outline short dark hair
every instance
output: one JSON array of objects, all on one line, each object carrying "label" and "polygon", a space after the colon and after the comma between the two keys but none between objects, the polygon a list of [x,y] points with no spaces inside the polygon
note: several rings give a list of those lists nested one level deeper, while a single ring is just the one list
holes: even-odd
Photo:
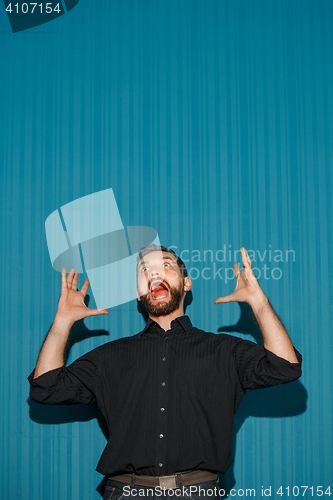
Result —
[{"label": "short dark hair", "polygon": [[187,270],[185,265],[183,261],[177,255],[173,250],[168,248],[164,246],[160,246],[153,244],[150,245],[142,248],[137,258],[137,267],[144,256],[152,252],[159,251],[167,252],[175,257],[183,279],[188,276]]}]

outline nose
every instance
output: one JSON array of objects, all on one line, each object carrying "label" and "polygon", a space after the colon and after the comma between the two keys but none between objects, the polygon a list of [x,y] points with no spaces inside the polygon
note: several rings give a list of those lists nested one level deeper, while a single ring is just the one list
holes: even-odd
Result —
[{"label": "nose", "polygon": [[150,273],[150,278],[159,277],[161,276],[160,272],[156,269],[152,269]]},{"label": "nose", "polygon": [[165,275],[163,266],[162,266],[159,264],[154,264],[156,265],[152,265],[149,274],[149,280],[152,281],[152,280],[157,278],[162,279],[164,279],[164,275]]}]

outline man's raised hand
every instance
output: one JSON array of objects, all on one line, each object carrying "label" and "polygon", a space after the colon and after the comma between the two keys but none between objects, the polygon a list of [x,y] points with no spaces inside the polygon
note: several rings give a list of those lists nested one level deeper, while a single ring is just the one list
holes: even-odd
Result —
[{"label": "man's raised hand", "polygon": [[252,264],[247,251],[243,246],[240,250],[242,255],[243,268],[241,272],[237,263],[234,264],[233,269],[237,282],[235,290],[231,295],[219,297],[219,298],[215,300],[215,304],[233,302],[246,302],[251,306],[259,300],[263,300],[265,297],[252,270]]},{"label": "man's raised hand", "polygon": [[73,268],[68,274],[66,279],[66,269],[62,268],[61,285],[61,294],[58,305],[57,316],[67,320],[72,323],[89,316],[107,314],[108,316],[109,312],[105,309],[90,309],[85,305],[84,300],[89,287],[89,280],[86,279],[80,291],[77,290],[78,274]]},{"label": "man's raised hand", "polygon": [[84,301],[89,285],[89,280],[86,279],[80,291],[77,290],[78,275],[73,268],[66,277],[66,269],[62,268],[61,292],[57,313],[43,345],[37,361],[34,378],[38,377],[49,371],[62,367],[64,364],[64,353],[70,332],[72,326],[74,322],[89,316],[105,314],[109,314],[107,310],[103,309],[90,309],[85,305]]}]

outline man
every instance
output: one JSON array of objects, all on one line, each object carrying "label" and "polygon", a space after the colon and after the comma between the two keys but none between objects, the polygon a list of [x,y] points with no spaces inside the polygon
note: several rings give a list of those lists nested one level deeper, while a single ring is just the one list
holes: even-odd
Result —
[{"label": "man", "polygon": [[149,314],[149,319],[143,331],[136,335],[110,342],[81,357],[68,367],[64,366],[64,352],[71,327],[75,321],[92,315],[109,314],[105,309],[88,309],[83,302],[90,282],[86,280],[81,290],[77,291],[78,274],[71,270],[66,280],[66,269],[62,270],[62,290],[55,319],[42,348],[34,372],[30,375],[31,397],[37,402],[53,404],[89,403],[96,401],[108,424],[110,437],[96,470],[110,477],[103,498],[115,500],[131,495],[164,497],[172,493],[181,498],[203,497],[205,491],[212,490],[217,498],[217,471],[224,473],[233,461],[230,450],[234,414],[246,390],[289,382],[301,376],[301,356],[293,347],[288,335],[261,289],[251,269],[251,262],[246,249],[241,249],[243,265],[242,272],[234,263],[234,273],[238,283],[232,295],[218,298],[214,303],[246,302],[251,306],[263,334],[264,346],[228,335],[207,333],[193,327],[188,317],[184,315],[184,298],[191,285],[185,266],[172,250],[152,245],[140,251],[137,268],[137,295]]}]

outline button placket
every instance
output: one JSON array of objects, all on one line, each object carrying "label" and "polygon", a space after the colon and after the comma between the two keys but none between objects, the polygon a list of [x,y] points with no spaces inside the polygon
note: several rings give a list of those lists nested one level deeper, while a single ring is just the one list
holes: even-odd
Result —
[{"label": "button placket", "polygon": [[157,390],[158,392],[156,400],[158,407],[158,424],[157,429],[158,433],[157,438],[157,460],[156,460],[158,467],[163,474],[163,467],[166,462],[166,431],[167,415],[168,393],[167,375],[168,373],[168,343],[169,345],[168,337],[164,337],[161,343],[161,354],[159,360],[161,370],[159,372],[161,377],[159,381]]}]

